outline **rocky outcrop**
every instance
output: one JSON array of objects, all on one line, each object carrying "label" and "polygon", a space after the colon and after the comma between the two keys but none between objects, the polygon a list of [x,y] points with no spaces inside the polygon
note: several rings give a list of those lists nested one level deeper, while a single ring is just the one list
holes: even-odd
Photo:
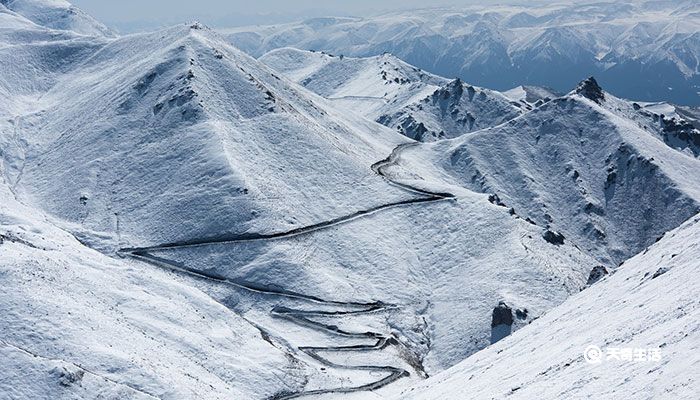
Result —
[{"label": "rocky outcrop", "polygon": [[579,84],[575,90],[576,93],[581,95],[599,104],[606,99],[602,88],[598,84],[594,77],[590,77]]},{"label": "rocky outcrop", "polygon": [[605,276],[609,274],[609,271],[604,266],[600,265],[593,268],[590,273],[587,282],[587,286],[589,286],[597,282]]},{"label": "rocky outcrop", "polygon": [[563,245],[565,240],[565,237],[561,233],[547,229],[543,234],[543,238],[548,242],[555,245]]},{"label": "rocky outcrop", "polygon": [[511,333],[514,320],[513,311],[506,303],[501,301],[494,309],[492,313],[491,332],[491,343],[493,344],[509,335]]}]

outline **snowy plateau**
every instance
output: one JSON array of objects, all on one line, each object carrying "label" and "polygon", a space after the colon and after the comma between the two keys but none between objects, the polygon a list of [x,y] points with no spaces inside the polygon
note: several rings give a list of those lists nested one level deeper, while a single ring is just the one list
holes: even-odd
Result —
[{"label": "snowy plateau", "polygon": [[[579,8],[576,13],[548,13],[534,6],[529,13],[499,8],[478,18],[439,10],[394,18],[356,19],[330,18],[282,26],[214,30],[197,22],[122,36],[64,0],[0,0],[0,399],[569,399],[698,399],[700,371],[700,108],[670,103],[666,91],[629,99],[605,86],[612,78],[581,77],[565,91],[527,83],[500,91],[472,84],[468,77],[447,78],[422,68],[410,55],[425,38],[428,19],[453,33],[440,39],[473,52],[463,39],[488,26],[508,40],[509,54],[545,62],[524,52],[549,37],[541,53],[554,57],[554,49],[585,53],[575,42],[614,47],[597,61],[624,64],[620,57],[679,70],[686,89],[697,91],[698,3],[646,2],[618,8],[617,18],[587,26],[576,19],[610,11],[614,2]],[[589,348],[644,350],[644,360],[597,357]],[[334,46],[331,52],[308,49],[323,47],[320,36]],[[396,43],[390,55],[375,44]],[[674,44],[650,40],[674,37]]]}]

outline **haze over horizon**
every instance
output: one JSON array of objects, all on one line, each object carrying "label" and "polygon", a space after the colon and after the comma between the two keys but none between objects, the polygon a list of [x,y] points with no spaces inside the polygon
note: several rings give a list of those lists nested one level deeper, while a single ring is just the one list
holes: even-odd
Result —
[{"label": "haze over horizon", "polygon": [[[240,0],[203,0],[196,3],[183,0],[153,0],[146,2],[135,0],[127,0],[116,2],[105,0],[77,0],[73,3],[109,26],[123,33],[147,30],[169,25],[197,20],[215,27],[240,26],[291,22],[307,18],[322,16],[366,16],[386,12],[418,8],[448,6],[464,6],[478,4],[524,4],[522,0],[490,0],[479,2],[472,0],[436,0],[428,4],[421,0],[390,0],[379,3],[371,0],[359,0],[351,2],[339,0],[326,1],[321,7],[316,1],[306,0],[283,1],[279,0],[262,0],[253,4]],[[555,3],[555,1],[535,1],[526,4]],[[556,3],[566,3],[557,0]]]}]

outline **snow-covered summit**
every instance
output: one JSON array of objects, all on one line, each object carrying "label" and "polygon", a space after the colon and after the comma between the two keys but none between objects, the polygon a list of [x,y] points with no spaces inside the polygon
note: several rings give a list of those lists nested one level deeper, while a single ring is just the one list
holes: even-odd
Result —
[{"label": "snow-covered summit", "polygon": [[260,60],[296,82],[348,109],[381,123],[414,140],[429,141],[453,137],[502,123],[518,115],[527,104],[515,104],[503,94],[488,89],[472,86],[459,79],[450,80],[430,74],[408,64],[389,54],[364,58],[346,57],[286,48],[273,51],[262,56]]},{"label": "snow-covered summit", "polygon": [[653,134],[669,146],[693,157],[700,157],[700,129],[697,125],[697,117],[692,108],[677,107],[667,104],[646,105],[642,103],[621,99],[606,93],[598,84],[594,77],[590,77],[579,84],[569,95],[579,95],[594,102],[609,112],[634,124],[638,127]]},{"label": "snow-covered summit", "polygon": [[487,89],[473,86],[458,78],[438,88],[429,95],[386,114],[380,116],[377,120],[383,124],[394,128],[402,134],[416,140],[425,142],[457,137],[472,132],[500,124],[518,116],[527,109],[520,104],[514,103],[501,93]]},{"label": "snow-covered summit", "polygon": [[484,193],[494,193],[505,206],[512,207],[515,213],[559,232],[607,264],[613,266],[642,250],[666,231],[675,227],[700,210],[700,161],[696,156],[698,131],[690,125],[676,135],[658,122],[659,118],[632,102],[620,99],[602,91],[593,79],[587,79],[568,95],[554,99],[506,123],[454,139],[411,150],[416,152],[416,165],[436,165],[435,176],[452,177],[456,184]]},{"label": "snow-covered summit", "polygon": [[97,21],[83,11],[64,0],[0,0],[0,6],[16,13],[41,26],[56,30],[72,31],[82,35],[95,36],[106,36],[110,37],[114,36],[114,32],[101,23]]},{"label": "snow-covered summit", "polygon": [[[337,208],[361,209],[373,204],[402,198],[402,194],[370,171],[368,166],[385,156],[401,138],[352,114],[345,115],[327,106],[326,101],[296,87],[199,25],[184,25],[152,33],[126,36],[106,43],[59,78],[35,106],[39,112],[25,119],[32,123],[14,122],[25,143],[22,160],[7,171],[16,183],[16,192],[26,201],[86,230],[111,240],[113,245],[153,244],[228,233],[283,230],[337,216]],[[304,207],[312,198],[322,199],[335,206]],[[56,178],[65,184],[54,185]]]},{"label": "snow-covered summit", "polygon": [[[17,369],[34,371],[30,378],[42,384],[22,385],[28,376],[12,374],[13,387],[25,387],[44,395],[65,381],[67,393],[79,397],[78,375],[102,376],[141,395],[162,396],[170,376],[188,386],[170,385],[174,397],[187,397],[195,389],[204,397],[270,397],[270,392],[282,393],[361,387],[378,382],[376,372],[391,372],[390,381],[401,378],[397,388],[452,365],[491,342],[492,329],[489,314],[502,300],[529,311],[511,328],[515,330],[579,289],[595,261],[569,244],[554,246],[542,237],[542,228],[515,218],[480,194],[461,189],[460,196],[440,191],[441,182],[424,179],[400,165],[407,138],[311,92],[228,45],[200,23],[118,38],[89,37],[68,32],[50,42],[34,44],[34,37],[1,54],[0,89],[13,95],[2,105],[0,123],[2,187],[11,215],[21,202],[25,214],[36,214],[52,231],[75,237],[55,244],[64,251],[46,266],[65,265],[59,300],[72,290],[75,301],[46,304],[50,322],[62,333],[60,350],[30,333],[37,322],[27,304],[28,293],[44,293],[51,284],[30,281],[26,292],[1,298],[14,313],[3,315],[2,325],[12,325],[16,336],[3,336]],[[139,347],[116,357],[137,358],[128,371],[99,345],[110,330],[101,329],[81,352],[69,351],[80,343],[80,330],[94,322],[59,317],[88,310],[92,296],[88,289],[110,269],[157,272],[156,281],[120,274],[114,279],[141,282],[146,290],[175,281],[185,286],[183,296],[203,295],[206,303],[184,301],[183,308],[157,314],[161,297],[140,300],[118,295],[120,291],[135,292],[133,285],[104,291],[99,298],[107,327],[124,318],[143,318],[143,324],[120,331],[124,340]],[[220,350],[241,361],[236,368],[256,363],[272,373],[285,370],[288,376],[272,385],[256,385],[251,373],[224,374],[212,345],[195,340],[167,341],[173,353],[143,351],[148,346],[134,336],[166,336],[173,313],[200,310],[187,316],[216,319],[212,304],[232,326],[203,324],[188,332],[225,341]],[[44,253],[18,250],[2,260],[8,287],[16,287],[30,263]],[[364,350],[347,354],[375,366],[376,371],[341,366],[357,362],[338,358],[333,349],[361,345]],[[39,238],[16,234],[12,216],[0,219],[5,235],[39,247]],[[371,62],[389,77],[401,63],[385,55]],[[457,293],[467,288],[463,313],[449,319]],[[97,265],[93,281],[70,283],[87,265]],[[193,380],[150,365],[166,363],[194,374]],[[289,315],[289,308],[314,313],[315,325]],[[546,267],[529,254],[533,250],[550,260]],[[65,360],[54,373],[49,360]],[[203,389],[191,382],[198,379],[210,383]],[[123,311],[116,306],[126,301],[134,305]],[[196,357],[205,373],[190,365]],[[93,253],[94,259],[83,258],[81,250]],[[28,221],[20,231],[36,229]],[[179,319],[186,330],[192,319]],[[242,349],[230,350],[230,343],[239,343]],[[261,352],[262,363],[249,355]],[[31,354],[46,357],[38,364]],[[151,379],[149,372],[168,379]]]},{"label": "snow-covered summit", "polygon": [[423,71],[402,61],[389,53],[366,58],[346,57],[342,55],[311,51],[306,51],[289,48],[284,48],[272,51],[260,57],[260,61],[317,94],[337,102],[342,106],[348,105],[353,110],[374,120],[388,109],[396,108],[398,104],[408,102],[448,82],[448,80]]},{"label": "snow-covered summit", "polygon": [[459,77],[473,84],[499,90],[507,90],[521,84],[551,87],[561,92],[567,91],[585,76],[594,74],[602,85],[617,96],[648,101],[666,101],[699,106],[700,71],[699,66],[700,15],[694,0],[678,1],[637,1],[612,2],[509,5],[474,5],[458,8],[427,8],[352,19],[329,19],[323,24],[292,23],[272,26],[237,27],[223,30],[232,43],[256,57],[280,47],[293,47],[358,57],[367,57],[389,52],[411,64],[441,76]]},{"label": "snow-covered summit", "polygon": [[[699,170],[695,146],[693,109],[621,100],[589,82],[563,97],[529,86],[508,95],[429,74],[388,54],[361,58],[283,48],[262,57],[272,68],[240,51],[198,22],[124,37],[105,37],[44,26],[2,6],[0,32],[0,225],[0,318],[0,358],[8,364],[0,372],[0,397],[21,398],[202,398],[289,399],[304,396],[393,396],[526,327],[697,211]],[[467,40],[453,43],[456,50],[469,44],[479,60],[489,59],[489,45],[502,34],[482,21],[471,28],[489,38],[487,48]],[[306,29],[318,29],[361,20],[326,18],[305,21]],[[419,136],[403,126],[409,119],[422,128]],[[458,16],[449,22],[456,31],[466,26]]]}]

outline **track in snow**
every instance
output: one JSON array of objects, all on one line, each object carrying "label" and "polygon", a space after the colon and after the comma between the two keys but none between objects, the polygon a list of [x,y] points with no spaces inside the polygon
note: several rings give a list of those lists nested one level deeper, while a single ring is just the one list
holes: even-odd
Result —
[{"label": "track in snow", "polygon": [[309,226],[297,228],[290,231],[266,234],[258,233],[220,236],[139,248],[126,248],[119,250],[120,254],[129,256],[157,266],[189,275],[198,278],[226,284],[245,290],[261,294],[277,296],[326,305],[348,308],[353,310],[331,311],[300,310],[277,306],[270,311],[273,317],[285,319],[303,327],[342,337],[375,340],[373,344],[319,347],[301,346],[299,350],[325,366],[336,369],[354,370],[387,373],[382,379],[359,386],[284,392],[271,397],[270,400],[285,400],[308,396],[335,393],[346,393],[376,390],[388,385],[405,376],[411,375],[408,371],[394,366],[344,365],[335,363],[320,355],[320,353],[359,352],[380,351],[390,345],[399,345],[398,341],[392,336],[370,331],[362,332],[348,332],[334,325],[324,324],[310,319],[314,316],[358,315],[372,313],[390,309],[395,307],[381,302],[373,302],[367,303],[330,301],[314,296],[233,280],[220,275],[187,267],[182,263],[148,254],[153,251],[184,248],[218,244],[233,244],[247,242],[290,238],[329,228],[393,208],[400,206],[450,200],[455,200],[454,194],[432,192],[395,181],[388,177],[383,169],[395,164],[404,149],[418,145],[418,143],[405,143],[396,147],[388,157],[372,165],[371,169],[392,185],[421,196],[415,198],[374,207]]},{"label": "track in snow", "polygon": [[360,96],[348,95],[350,96],[329,97],[326,99],[331,100],[344,100],[348,99],[357,100],[365,100],[380,101],[386,103],[390,102],[389,101],[389,100],[383,97],[373,96]]},{"label": "track in snow", "polygon": [[389,337],[379,333],[370,331],[362,332],[350,332],[340,329],[336,326],[328,325],[313,321],[309,317],[320,315],[326,316],[331,315],[354,315],[374,312],[384,310],[390,307],[378,303],[376,304],[368,304],[365,309],[349,311],[306,311],[291,309],[283,307],[275,307],[272,311],[273,316],[289,320],[299,325],[345,337],[377,340],[372,344],[367,344],[344,346],[328,346],[324,347],[302,346],[298,349],[323,365],[336,369],[356,370],[386,373],[385,378],[360,386],[310,390],[287,393],[280,393],[270,398],[270,400],[285,400],[314,395],[334,393],[346,393],[375,390],[385,386],[405,376],[409,376],[409,372],[401,368],[389,366],[355,365],[351,366],[331,362],[318,353],[359,352],[380,351],[390,345],[398,345],[398,341],[393,337]]},{"label": "track in snow", "polygon": [[278,296],[320,304],[355,309],[351,310],[335,311],[300,310],[277,306],[271,310],[271,316],[279,318],[283,318],[300,326],[338,336],[348,338],[374,340],[374,344],[366,344],[346,346],[331,346],[323,347],[301,346],[299,350],[320,363],[330,368],[385,373],[386,376],[376,381],[361,386],[331,388],[278,393],[268,400],[285,400],[308,396],[335,393],[347,393],[379,389],[405,376],[409,376],[409,372],[401,368],[390,366],[383,366],[361,365],[353,366],[338,364],[331,361],[320,355],[319,353],[380,351],[390,345],[400,344],[394,337],[371,331],[361,332],[352,332],[343,330],[334,325],[328,325],[309,319],[314,316],[359,315],[379,312],[395,308],[395,306],[379,302],[366,303],[331,301],[294,292],[267,288],[248,283],[233,280],[214,274],[189,268],[180,263],[175,262],[145,253],[126,253],[135,258],[153,265],[203,279],[225,284],[254,293]]}]

